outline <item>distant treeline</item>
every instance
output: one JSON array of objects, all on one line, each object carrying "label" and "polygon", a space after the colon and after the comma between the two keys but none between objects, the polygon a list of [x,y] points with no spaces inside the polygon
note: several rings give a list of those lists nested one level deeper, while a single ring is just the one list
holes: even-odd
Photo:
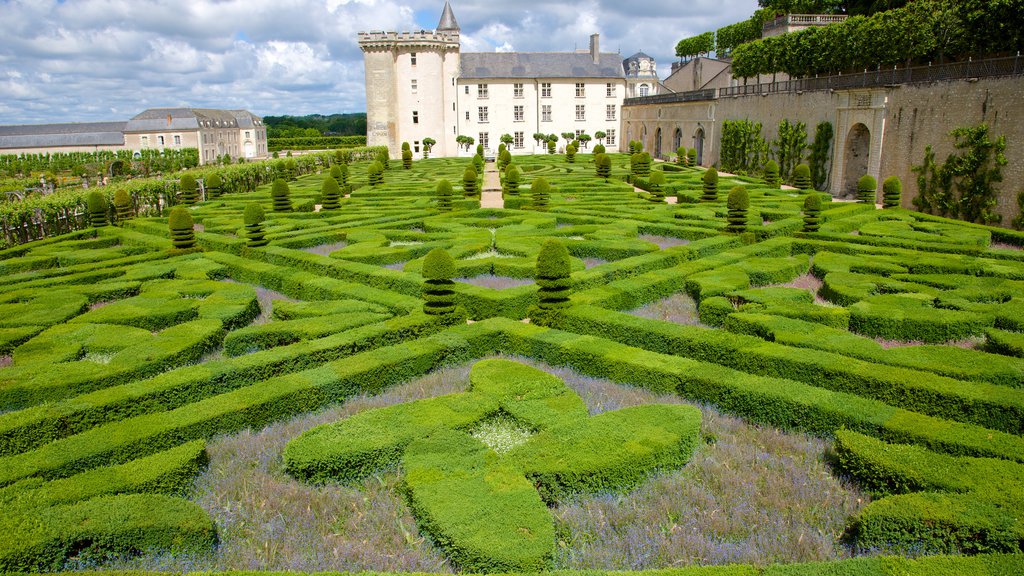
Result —
[{"label": "distant treeline", "polygon": [[322,150],[361,147],[366,145],[366,135],[353,135],[351,136],[310,136],[278,138],[274,137],[268,138],[268,151],[275,152],[286,150]]},{"label": "distant treeline", "polygon": [[326,115],[314,114],[303,116],[264,116],[263,120],[268,129],[268,138],[287,138],[333,136],[365,136],[367,123],[365,113],[352,113],[348,114],[336,114]]}]

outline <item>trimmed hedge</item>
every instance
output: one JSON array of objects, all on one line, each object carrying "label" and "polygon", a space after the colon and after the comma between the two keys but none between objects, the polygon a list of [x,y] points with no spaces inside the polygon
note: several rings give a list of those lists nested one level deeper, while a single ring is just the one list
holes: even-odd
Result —
[{"label": "trimmed hedge", "polygon": [[230,356],[238,356],[306,340],[323,337],[328,335],[346,331],[366,325],[381,322],[391,317],[390,314],[363,312],[328,314],[317,317],[278,321],[244,328],[231,332],[224,342],[224,353]]}]

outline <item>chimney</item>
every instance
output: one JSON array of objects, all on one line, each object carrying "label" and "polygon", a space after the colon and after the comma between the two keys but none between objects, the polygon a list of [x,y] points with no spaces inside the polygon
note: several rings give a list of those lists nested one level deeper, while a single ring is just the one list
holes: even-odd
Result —
[{"label": "chimney", "polygon": [[600,60],[599,41],[599,34],[594,33],[590,37],[590,51],[594,64],[599,64]]}]

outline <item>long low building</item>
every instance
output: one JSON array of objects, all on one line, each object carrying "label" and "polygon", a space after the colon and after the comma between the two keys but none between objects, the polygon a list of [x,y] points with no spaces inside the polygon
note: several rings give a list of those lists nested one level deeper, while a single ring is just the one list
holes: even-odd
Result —
[{"label": "long low building", "polygon": [[232,158],[260,159],[268,156],[266,129],[261,118],[245,110],[225,110],[190,108],[155,108],[146,110],[125,122],[106,122],[0,126],[0,154],[37,154],[128,150],[140,154],[142,150],[168,150],[194,148],[199,150],[200,164],[210,163],[227,154]]}]

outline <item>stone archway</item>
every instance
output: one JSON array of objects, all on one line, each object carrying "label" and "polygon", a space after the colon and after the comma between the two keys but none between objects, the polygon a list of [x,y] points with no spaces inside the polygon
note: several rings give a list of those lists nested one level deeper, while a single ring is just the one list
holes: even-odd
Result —
[{"label": "stone archway", "polygon": [[694,147],[696,150],[696,159],[697,165],[703,165],[703,152],[705,136],[703,127],[699,127],[694,135]]},{"label": "stone archway", "polygon": [[852,126],[846,138],[843,149],[844,161],[844,171],[843,186],[841,192],[844,197],[856,197],[858,180],[868,172],[871,136],[868,128],[862,123],[858,123]]},{"label": "stone archway", "polygon": [[677,151],[682,145],[682,132],[680,128],[678,128],[674,131],[673,138],[672,151]]},{"label": "stone archway", "polygon": [[654,150],[655,148],[654,157],[656,158],[660,158],[662,154],[662,131],[660,127],[655,130],[655,135]]}]

